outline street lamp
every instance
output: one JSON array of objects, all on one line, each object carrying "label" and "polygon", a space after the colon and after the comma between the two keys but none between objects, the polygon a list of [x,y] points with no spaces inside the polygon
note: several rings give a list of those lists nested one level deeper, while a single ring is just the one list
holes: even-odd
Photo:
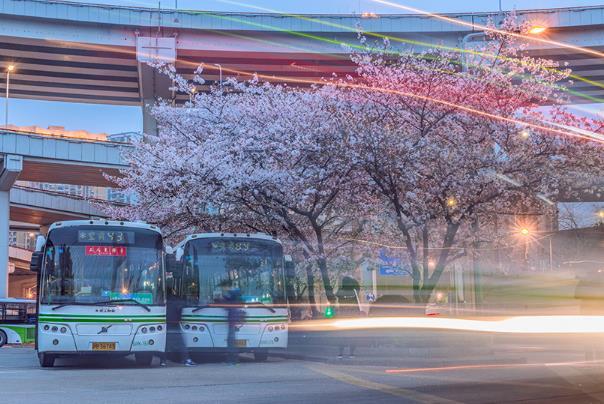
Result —
[{"label": "street lamp", "polygon": [[8,126],[8,111],[9,95],[10,77],[10,73],[14,71],[15,67],[15,66],[11,64],[7,66],[6,73],[6,92],[5,113],[5,128],[9,127]]},{"label": "street lamp", "polygon": [[222,83],[223,81],[222,76],[223,78],[222,72],[222,68],[221,64],[214,64],[215,67],[216,65],[219,69],[219,82],[221,90],[222,88]]},{"label": "street lamp", "polygon": [[531,230],[527,227],[521,227],[518,232],[521,237],[524,238],[524,247],[525,245],[524,254],[524,258],[527,269],[528,269],[528,252],[529,240],[531,236]]},{"label": "street lamp", "polygon": [[547,31],[547,27],[538,25],[534,25],[536,26],[532,26],[528,31],[528,34],[533,35],[540,35],[546,32]]}]

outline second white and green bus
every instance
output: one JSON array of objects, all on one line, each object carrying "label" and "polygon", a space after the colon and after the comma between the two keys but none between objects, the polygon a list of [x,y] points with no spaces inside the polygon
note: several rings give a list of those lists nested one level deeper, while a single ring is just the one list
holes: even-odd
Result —
[{"label": "second white and green bus", "polygon": [[39,272],[38,315],[36,346],[41,367],[52,367],[57,357],[90,354],[109,356],[134,354],[138,365],[150,365],[154,354],[165,352],[166,330],[165,278],[163,241],[160,230],[155,226],[144,223],[97,220],[60,221],[50,226],[47,237],[39,237],[35,252],[32,257],[32,270]]},{"label": "second white and green bus", "polygon": [[36,301],[28,299],[6,298],[0,298],[0,347],[9,344],[26,344],[33,343],[35,339],[36,307]]},{"label": "second white and green bus", "polygon": [[283,247],[278,239],[265,234],[203,233],[187,236],[176,248],[176,266],[174,283],[176,292],[187,305],[183,308],[180,326],[186,348],[190,351],[220,352],[227,350],[228,323],[228,306],[225,302],[225,283],[239,292],[241,319],[236,328],[235,345],[240,352],[251,352],[258,361],[266,360],[269,350],[287,349],[289,313],[286,298]]}]

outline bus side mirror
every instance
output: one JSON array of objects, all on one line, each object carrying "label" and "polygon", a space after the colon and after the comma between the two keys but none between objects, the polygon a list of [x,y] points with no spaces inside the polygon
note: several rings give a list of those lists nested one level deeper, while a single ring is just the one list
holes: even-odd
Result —
[{"label": "bus side mirror", "polygon": [[42,251],[44,246],[46,243],[46,239],[44,236],[40,235],[39,234],[36,238],[36,240],[35,251],[38,252]]},{"label": "bus side mirror", "polygon": [[38,273],[40,272],[44,255],[43,251],[34,251],[31,258],[30,265],[30,271]]},{"label": "bus side mirror", "polygon": [[175,259],[176,261],[180,261],[184,254],[184,251],[183,247],[178,247],[175,252]]}]

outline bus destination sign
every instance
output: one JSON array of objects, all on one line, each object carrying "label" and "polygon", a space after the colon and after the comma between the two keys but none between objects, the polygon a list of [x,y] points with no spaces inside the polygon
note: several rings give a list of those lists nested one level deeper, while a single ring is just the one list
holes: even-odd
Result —
[{"label": "bus destination sign", "polygon": [[127,248],[120,246],[85,246],[85,255],[90,256],[116,256],[123,257],[127,255]]},{"label": "bus destination sign", "polygon": [[117,231],[95,230],[78,230],[78,242],[83,243],[96,243],[119,244],[134,244],[134,232],[128,231]]}]

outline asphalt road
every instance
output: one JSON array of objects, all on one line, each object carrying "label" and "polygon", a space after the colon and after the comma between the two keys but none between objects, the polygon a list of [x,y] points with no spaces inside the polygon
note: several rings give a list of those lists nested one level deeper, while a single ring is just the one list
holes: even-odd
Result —
[{"label": "asphalt road", "polygon": [[96,359],[58,360],[56,367],[49,369],[40,369],[33,349],[22,347],[5,347],[0,349],[0,402],[4,404],[15,403],[64,403],[68,402],[131,403],[163,402],[168,403],[228,402],[263,403],[281,402],[294,403],[360,403],[417,402],[509,403],[516,402],[582,403],[604,402],[604,364],[600,362],[586,362],[578,358],[549,358],[547,362],[513,361],[502,359],[484,358],[483,363],[435,365],[428,361],[422,366],[404,367],[405,361],[402,357],[398,366],[393,367],[391,361],[383,364],[363,358],[363,349],[359,350],[357,359],[309,361],[271,357],[266,363],[256,363],[245,357],[239,365],[232,366],[219,362],[206,361],[193,369],[172,363],[166,368],[138,368],[131,359],[126,358],[109,362]]}]

